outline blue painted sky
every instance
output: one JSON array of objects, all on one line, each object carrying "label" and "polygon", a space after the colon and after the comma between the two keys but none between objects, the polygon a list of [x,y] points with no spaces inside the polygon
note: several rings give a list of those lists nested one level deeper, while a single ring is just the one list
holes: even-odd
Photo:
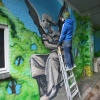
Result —
[{"label": "blue painted sky", "polygon": [[[24,0],[2,0],[2,1],[5,6],[6,7],[7,7],[12,14],[17,17],[24,23],[25,27],[32,31],[37,33],[39,37],[40,35],[37,27],[34,23],[28,12],[29,12]],[[57,20],[59,13],[60,10],[62,6],[62,1],[60,0],[47,0],[49,1],[45,0],[30,0],[34,6],[36,10],[40,17],[41,19],[42,14],[45,13],[49,14],[53,19],[54,21],[58,21]]]},{"label": "blue painted sky", "polygon": [[53,20],[57,21],[58,16],[61,8],[62,6],[59,1],[55,0],[47,0],[49,1],[45,0],[30,0],[33,4],[37,11],[41,19],[43,13],[49,14],[53,19]]},{"label": "blue painted sky", "polygon": [[12,14],[20,19],[20,21],[22,21],[27,29],[28,29],[33,32],[36,32],[40,37],[38,30],[38,29],[34,23],[28,12],[29,12],[29,11],[26,5],[24,0],[2,0],[3,3],[5,7],[9,9],[9,10]]}]

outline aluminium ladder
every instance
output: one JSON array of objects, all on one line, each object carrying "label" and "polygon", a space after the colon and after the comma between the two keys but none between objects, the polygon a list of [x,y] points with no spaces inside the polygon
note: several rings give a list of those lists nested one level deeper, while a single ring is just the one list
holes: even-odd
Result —
[{"label": "aluminium ladder", "polygon": [[[61,49],[62,48],[58,47],[58,55],[60,63],[60,70],[62,71],[62,75],[64,80],[64,83],[66,91],[67,96],[67,100],[73,100],[73,99],[77,94],[81,99],[81,96],[77,85],[73,71],[74,70],[66,70],[66,67],[63,61],[63,58],[61,53]],[[72,81],[74,82],[69,82]]]}]

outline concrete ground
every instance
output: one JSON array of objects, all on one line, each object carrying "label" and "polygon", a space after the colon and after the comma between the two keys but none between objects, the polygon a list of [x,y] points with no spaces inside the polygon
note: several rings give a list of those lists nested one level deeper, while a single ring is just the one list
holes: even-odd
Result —
[{"label": "concrete ground", "polygon": [[100,100],[100,79],[96,84],[92,90],[87,96],[85,99],[86,100]]},{"label": "concrete ground", "polygon": [[[88,100],[84,98],[86,98],[86,97],[92,90],[95,86],[96,84],[100,79],[100,72],[96,73],[95,73],[90,77],[86,77],[82,78],[78,81],[78,85],[82,98],[78,98],[77,96],[72,100]],[[58,91],[57,95],[51,100],[67,100],[67,98],[65,88],[63,85]],[[99,100],[100,100],[100,98],[98,99]],[[99,81],[99,83],[100,83],[100,82]]]}]

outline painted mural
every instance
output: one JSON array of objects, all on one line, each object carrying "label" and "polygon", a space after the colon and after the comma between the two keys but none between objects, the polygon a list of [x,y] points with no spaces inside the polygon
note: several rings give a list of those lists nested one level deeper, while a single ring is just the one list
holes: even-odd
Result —
[{"label": "painted mural", "polygon": [[[61,29],[63,23],[59,19],[62,15],[63,12],[68,11],[70,12],[72,18],[74,18],[75,24],[74,23],[73,48],[73,52],[74,58],[77,68],[76,67],[74,71],[77,81],[83,74],[85,70],[87,76],[91,76],[92,72],[91,70],[92,68],[92,61],[93,55],[91,55],[93,52],[92,28],[92,26],[88,17],[84,17],[84,18],[81,17],[73,11],[72,11],[70,7],[68,7],[66,3],[61,0],[57,0],[57,1],[52,0],[48,1],[49,3],[46,2],[46,0],[41,0],[41,2],[38,0],[19,0],[21,1],[15,0],[10,0],[10,2],[7,1],[9,0],[0,0],[0,24],[3,24],[8,26],[9,30],[9,48],[10,56],[9,54],[10,66],[10,78],[2,80],[0,80],[0,100],[44,100],[45,97],[47,99],[46,100],[54,98],[58,92],[58,89],[61,88],[63,82],[58,58],[57,53],[57,43],[60,35]],[[15,7],[11,5],[16,3]],[[17,6],[19,8],[16,10]],[[23,18],[28,17],[25,19]],[[18,2],[19,5],[17,5]],[[56,8],[55,6],[56,3]]]},{"label": "painted mural", "polygon": [[75,69],[75,72],[79,74],[75,74],[77,79],[81,77],[82,77],[82,73],[84,77],[85,76],[91,76],[92,74],[93,64],[94,50],[93,35],[93,30],[92,25],[90,21],[90,18],[85,16],[86,17],[81,17],[76,13],[74,13],[76,17],[77,25],[76,29],[76,33],[73,37],[73,51],[74,51],[73,53],[75,62],[77,66],[77,69]]},{"label": "painted mural", "polygon": [[42,18],[41,20],[39,16],[38,15],[38,14],[33,6],[30,6],[33,4],[27,0],[26,1],[27,5],[29,9],[29,12],[34,22],[37,26],[41,35],[42,41],[46,47],[50,50],[50,53],[46,55],[42,54],[33,54],[31,57],[31,62],[30,60],[31,64],[32,76],[33,77],[37,80],[39,86],[40,92],[40,96],[41,96],[40,100],[42,100],[46,99],[51,98],[56,94],[57,90],[57,85],[61,83],[62,82],[60,70],[60,66],[57,52],[57,46],[58,40],[60,36],[60,32],[59,31],[55,31],[53,28],[53,26],[56,26],[57,24],[51,17],[51,16],[45,13],[42,14]]},{"label": "painted mural", "polygon": [[[42,38],[38,36],[36,32],[33,32],[26,28],[25,27],[23,23],[23,22],[20,21],[20,18],[15,17],[14,14],[13,14],[6,8],[2,2],[1,1],[0,12],[0,24],[3,24],[8,26],[9,30],[9,39],[10,45],[9,43],[10,61],[10,73],[11,77],[8,79],[2,80],[0,83],[0,91],[2,92],[0,95],[0,100],[8,100],[6,99],[15,100],[22,100],[22,98],[25,100],[39,100],[40,94],[38,85],[36,79],[35,81],[35,77],[31,76],[31,72],[34,73],[31,71],[35,71],[35,67],[33,70],[29,68],[31,67],[30,66],[31,60],[33,60],[31,56],[34,54],[44,55],[46,59],[47,54],[51,51],[49,49],[44,46],[43,42],[44,41],[40,39]],[[56,23],[52,21],[52,19],[49,15],[45,14],[44,14],[42,18],[45,20],[49,19],[48,20],[49,25],[49,30],[47,25],[45,28],[45,24],[44,27],[45,29],[46,27],[48,32],[54,33],[55,40],[55,41],[52,42],[56,42],[58,38],[55,37],[56,35],[58,36],[56,32],[52,30],[51,26],[52,27],[54,23],[54,27]],[[50,38],[53,39],[50,36],[46,38]],[[43,34],[45,38],[45,36],[47,34]],[[48,42],[51,42],[53,41],[51,40]],[[45,78],[43,76],[44,80],[45,82]],[[43,22],[40,23],[43,24]],[[38,28],[40,29],[39,26]],[[42,92],[44,93],[43,90]],[[46,19],[45,17],[46,15]],[[44,31],[43,29],[42,31]]]},{"label": "painted mural", "polygon": [[[15,100],[22,100],[22,97],[25,100],[39,100],[39,94],[38,87],[37,83],[35,79],[31,78],[31,73],[30,69],[29,60],[32,54],[37,53],[44,54],[49,52],[50,51],[46,49],[42,43],[41,38],[37,36],[35,32],[31,32],[30,30],[26,29],[23,23],[17,18],[11,14],[9,10],[1,3],[0,10],[0,24],[3,24],[8,26],[9,30],[9,48],[10,56],[9,54],[10,66],[10,73],[11,77],[9,79],[1,80],[0,81],[0,100],[8,100],[6,99]],[[42,51],[40,50],[43,49]]]}]

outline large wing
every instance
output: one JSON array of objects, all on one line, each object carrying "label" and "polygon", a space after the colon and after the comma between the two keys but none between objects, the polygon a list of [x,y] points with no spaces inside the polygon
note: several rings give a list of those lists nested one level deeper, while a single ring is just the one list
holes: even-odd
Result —
[{"label": "large wing", "polygon": [[64,1],[63,0],[63,5],[59,13],[58,18],[58,22],[59,32],[61,32],[62,27],[63,23],[60,18],[60,16],[61,18],[64,11],[68,11],[68,7],[66,2]]},{"label": "large wing", "polygon": [[44,34],[46,34],[44,30],[43,29],[40,24],[38,15],[34,8],[32,4],[29,0],[25,0],[26,3],[29,10],[29,13],[33,20],[35,24],[38,28],[39,31],[41,35]]},{"label": "large wing", "polygon": [[66,2],[64,1],[63,0],[63,5],[60,11],[58,17],[58,21],[61,16],[62,18],[62,15],[64,11],[68,11],[68,6]]}]

